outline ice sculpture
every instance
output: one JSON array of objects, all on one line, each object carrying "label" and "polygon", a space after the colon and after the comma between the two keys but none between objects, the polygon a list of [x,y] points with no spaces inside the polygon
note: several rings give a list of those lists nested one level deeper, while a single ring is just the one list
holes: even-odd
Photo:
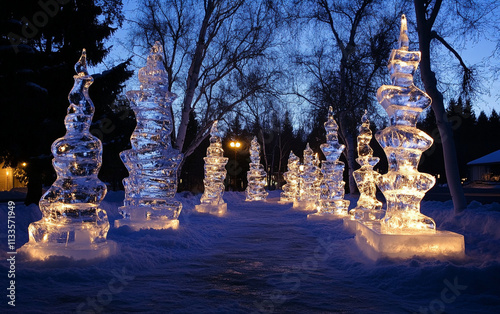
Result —
[{"label": "ice sculpture", "polygon": [[293,208],[304,210],[315,210],[317,201],[320,194],[321,172],[318,166],[318,160],[308,143],[303,153],[303,163],[299,167],[299,190],[298,199],[294,201]]},{"label": "ice sculpture", "polygon": [[76,259],[89,259],[107,256],[116,252],[116,243],[106,240],[109,224],[106,212],[99,206],[107,191],[106,185],[97,177],[101,164],[102,156],[102,142],[89,132],[94,112],[94,107],[88,93],[88,88],[93,82],[93,78],[88,74],[86,64],[86,52],[84,48],[81,57],[75,66],[74,85],[68,97],[70,103],[65,120],[66,134],[52,143],[51,150],[54,157],[53,165],[57,175],[57,179],[41,198],[39,204],[42,215],[42,219],[29,225],[29,242],[19,250],[25,252],[33,259],[45,259],[51,256],[64,256]]},{"label": "ice sculpture", "polygon": [[399,40],[399,49],[394,49],[391,54],[388,66],[391,75],[392,85],[384,85],[378,89],[377,98],[388,114],[390,119],[390,126],[376,133],[376,138],[386,153],[389,165],[388,173],[378,177],[377,184],[387,200],[387,208],[385,217],[380,222],[372,221],[356,222],[356,242],[366,255],[374,259],[381,257],[398,258],[409,258],[415,255],[438,258],[451,256],[460,257],[464,255],[464,239],[462,235],[445,231],[436,231],[436,224],[432,219],[420,213],[420,203],[425,194],[435,183],[434,177],[428,174],[418,172],[417,167],[422,153],[432,145],[432,138],[422,131],[415,128],[418,117],[423,110],[431,104],[431,100],[427,94],[416,87],[413,83],[413,75],[417,68],[420,60],[420,51],[408,51],[408,39],[406,21],[404,14],[401,19],[401,28]]},{"label": "ice sculpture", "polygon": [[266,200],[268,193],[264,188],[266,184],[266,177],[267,175],[264,169],[263,165],[260,164],[260,146],[255,136],[251,142],[250,153],[251,164],[250,162],[250,169],[247,174],[248,185],[246,191],[246,201],[251,201]]},{"label": "ice sculpture", "polygon": [[367,115],[367,111],[361,118],[362,123],[359,129],[359,134],[357,138],[357,143],[358,157],[356,161],[362,167],[352,173],[357,184],[360,194],[356,207],[350,211],[350,214],[353,219],[362,220],[377,220],[381,219],[384,213],[382,210],[382,203],[376,199],[376,182],[379,178],[380,174],[372,169],[379,161],[379,157],[373,157],[373,150],[370,146],[370,142],[372,138],[372,132],[370,129],[370,122]]},{"label": "ice sculpture", "polygon": [[124,206],[120,207],[123,218],[115,221],[115,226],[129,225],[133,230],[178,228],[178,219],[182,206],[180,202],[174,200],[177,188],[177,171],[183,156],[178,150],[173,148],[171,142],[171,134],[173,126],[171,111],[171,105],[177,96],[168,90],[167,74],[163,64],[162,47],[157,41],[148,56],[146,66],[139,70],[138,77],[141,84],[140,90],[129,91],[125,94],[130,101],[130,105],[136,115],[137,125],[130,139],[132,148],[122,152],[120,156],[130,175],[123,180],[125,191]]},{"label": "ice sculpture", "polygon": [[224,190],[224,182],[227,172],[224,166],[228,163],[228,158],[223,156],[224,151],[222,147],[221,138],[217,129],[217,121],[214,121],[211,130],[210,145],[207,149],[207,157],[204,157],[205,164],[204,168],[205,172],[204,186],[205,190],[201,198],[201,204],[195,206],[195,211],[203,213],[208,213],[220,216],[223,216],[227,210],[227,206],[222,197]]},{"label": "ice sculpture", "polygon": [[339,143],[338,138],[338,125],[334,119],[333,108],[329,106],[328,118],[324,125],[326,132],[326,142],[320,146],[325,156],[326,160],[322,161],[321,171],[323,175],[321,183],[321,192],[319,198],[316,203],[316,213],[308,215],[308,219],[338,219],[348,214],[349,201],[344,199],[344,190],[345,182],[343,181],[344,163],[338,160],[345,146]]},{"label": "ice sculpture", "polygon": [[289,156],[287,168],[288,168],[288,171],[284,173],[284,178],[287,183],[283,187],[283,191],[280,196],[280,203],[285,203],[292,202],[296,201],[298,197],[299,187],[299,166],[300,168],[299,158],[291,151]]}]

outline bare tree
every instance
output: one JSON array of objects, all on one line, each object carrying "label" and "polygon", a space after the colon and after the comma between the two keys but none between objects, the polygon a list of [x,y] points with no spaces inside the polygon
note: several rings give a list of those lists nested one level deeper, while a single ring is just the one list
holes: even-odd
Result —
[{"label": "bare tree", "polygon": [[[276,12],[273,8],[272,1],[260,1],[238,0],[233,1],[215,0],[142,0],[142,9],[134,33],[135,40],[145,49],[157,41],[163,44],[164,52],[164,63],[169,77],[169,88],[174,92],[182,90],[180,118],[177,127],[177,134],[173,134],[176,146],[188,157],[207,135],[213,120],[221,120],[227,112],[234,109],[253,95],[265,89],[271,82],[276,73],[272,69],[264,71],[258,70],[256,64],[271,53],[273,42],[273,33],[277,28]],[[190,114],[194,109],[200,119],[200,128],[193,141],[185,143],[186,135]]]},{"label": "bare tree", "polygon": [[[313,77],[313,84],[308,95],[298,94],[325,113],[328,106],[333,106],[340,127],[339,132],[340,137],[346,146],[345,154],[349,171],[349,188],[351,192],[358,191],[352,174],[356,166],[355,160],[356,142],[356,127],[365,109],[373,104],[375,91],[392,44],[394,40],[390,35],[394,30],[398,17],[402,9],[395,5],[393,10],[387,10],[391,1],[364,0],[348,1],[312,0],[313,10],[307,17],[319,25],[326,26],[326,32],[330,34],[334,49],[325,49],[323,41],[308,59],[301,55],[297,60]],[[403,1],[402,6],[407,2]]]},{"label": "bare tree", "polygon": [[[472,69],[468,66],[443,33],[449,33],[450,21],[455,22],[451,26],[455,31],[450,33],[461,37],[468,36],[478,36],[473,34],[482,28],[485,20],[489,14],[499,7],[498,1],[491,1],[457,0],[449,2],[447,7],[443,10],[443,0],[414,0],[415,11],[419,44],[419,48],[422,54],[420,69],[421,79],[427,92],[432,99],[432,108],[436,117],[436,121],[442,143],[447,181],[454,205],[455,213],[459,213],[465,209],[467,205],[461,183],[452,128],[448,121],[443,99],[443,95],[438,88],[438,81],[435,73],[432,69],[432,63],[431,48],[434,43],[440,44],[457,59],[462,70],[462,76],[460,84],[462,93],[467,95],[473,92],[474,78]],[[436,23],[440,11],[445,11],[447,16],[444,22]]]}]

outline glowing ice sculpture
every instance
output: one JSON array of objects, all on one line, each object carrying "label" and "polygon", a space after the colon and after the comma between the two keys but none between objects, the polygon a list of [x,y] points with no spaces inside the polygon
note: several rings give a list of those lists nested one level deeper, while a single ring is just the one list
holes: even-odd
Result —
[{"label": "glowing ice sculpture", "polygon": [[376,134],[376,138],[386,153],[389,165],[388,173],[378,178],[377,184],[387,200],[386,216],[380,221],[357,221],[356,240],[358,245],[369,258],[376,259],[381,257],[398,258],[409,258],[415,255],[435,258],[464,257],[464,236],[452,232],[436,231],[436,222],[420,213],[420,203],[425,194],[435,183],[434,177],[428,174],[418,172],[417,167],[422,153],[432,145],[432,138],[416,127],[417,118],[423,110],[432,103],[428,95],[413,84],[413,75],[420,61],[420,52],[408,50],[408,39],[405,15],[401,19],[401,28],[399,40],[399,48],[392,51],[388,66],[393,85],[379,87],[377,98],[390,117],[390,126]]},{"label": "glowing ice sculpture", "polygon": [[138,75],[141,85],[139,90],[126,92],[127,97],[130,101],[130,105],[136,115],[137,125],[131,136],[131,149],[121,152],[120,156],[130,175],[123,180],[125,191],[124,206],[120,207],[123,218],[115,221],[116,228],[128,224],[133,230],[146,229],[178,228],[178,219],[182,206],[180,202],[174,200],[177,188],[177,170],[182,159],[182,154],[171,146],[171,134],[173,126],[171,112],[171,105],[177,96],[168,90],[167,74],[163,64],[162,47],[157,41],[148,56],[146,66],[140,69]]},{"label": "glowing ice sculpture", "polygon": [[376,199],[376,182],[379,178],[380,174],[372,169],[379,161],[379,157],[373,157],[373,150],[370,146],[370,142],[372,138],[372,132],[370,129],[370,123],[366,110],[361,119],[362,123],[359,129],[359,134],[357,138],[357,143],[358,157],[356,160],[361,167],[361,168],[353,172],[353,175],[358,187],[360,194],[356,207],[350,211],[351,218],[359,220],[377,220],[381,219],[384,213],[382,210],[382,203]]},{"label": "glowing ice sculpture", "polygon": [[326,132],[326,142],[320,146],[325,156],[326,160],[322,161],[321,171],[323,175],[321,183],[321,192],[319,198],[316,203],[316,213],[308,215],[308,219],[340,219],[348,214],[349,201],[344,200],[344,191],[345,182],[343,181],[344,163],[338,160],[346,145],[340,144],[338,140],[338,125],[334,119],[333,108],[329,106],[328,118],[324,125]]},{"label": "glowing ice sculpture", "polygon": [[284,178],[287,183],[283,187],[283,191],[280,196],[280,203],[285,203],[292,202],[296,201],[298,197],[299,187],[299,165],[300,167],[299,158],[291,151],[289,156],[287,168],[288,168],[288,171],[284,173]]},{"label": "glowing ice sculpture", "polygon": [[204,185],[205,190],[200,200],[201,204],[195,206],[195,211],[203,213],[208,213],[220,216],[223,216],[227,211],[227,206],[222,197],[224,190],[224,182],[227,172],[224,166],[228,163],[228,158],[223,156],[224,151],[222,147],[221,138],[217,129],[217,121],[214,121],[211,130],[210,145],[207,149],[207,157],[204,157],[205,164],[204,168],[205,172]]},{"label": "glowing ice sculpture", "polygon": [[316,203],[319,198],[320,192],[321,176],[321,172],[318,166],[319,161],[310,147],[308,142],[303,153],[303,164],[299,166],[299,190],[298,199],[294,201],[293,208],[310,211],[316,209]]},{"label": "glowing ice sculpture", "polygon": [[251,201],[266,200],[268,193],[265,189],[266,181],[266,177],[267,175],[264,169],[263,165],[260,164],[260,146],[255,136],[251,142],[250,153],[251,164],[250,162],[250,169],[247,174],[248,185],[246,189],[246,201]]},{"label": "glowing ice sculpture", "polygon": [[109,224],[106,212],[99,206],[107,191],[106,185],[97,177],[101,164],[102,156],[102,142],[89,132],[94,112],[94,107],[88,93],[88,88],[93,82],[93,78],[88,74],[86,66],[86,52],[84,48],[80,59],[74,67],[77,73],[74,77],[74,85],[68,96],[70,103],[65,120],[66,134],[52,143],[51,150],[54,157],[53,165],[57,175],[57,179],[41,198],[39,204],[42,214],[42,219],[29,225],[29,242],[19,250],[36,259],[45,259],[51,256],[64,256],[76,259],[88,259],[105,257],[115,253],[117,248],[116,243],[106,240]]}]

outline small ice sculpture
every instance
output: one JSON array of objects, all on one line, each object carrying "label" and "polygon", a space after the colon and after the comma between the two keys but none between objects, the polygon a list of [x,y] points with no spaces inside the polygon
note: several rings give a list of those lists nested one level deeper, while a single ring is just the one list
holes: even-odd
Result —
[{"label": "small ice sculpture", "polygon": [[287,168],[288,168],[288,171],[284,173],[284,178],[287,183],[283,187],[283,191],[280,196],[280,203],[285,203],[292,202],[296,201],[298,197],[299,187],[299,158],[291,151],[289,156]]},{"label": "small ice sculpture", "polygon": [[297,208],[303,210],[314,210],[316,207],[316,203],[320,194],[321,172],[318,166],[319,162],[313,151],[308,142],[303,153],[303,163],[299,167],[299,190],[298,199],[294,201],[293,208]]},{"label": "small ice sculpture", "polygon": [[383,214],[382,207],[382,203],[376,199],[376,182],[379,178],[380,174],[372,169],[379,161],[379,157],[373,157],[373,150],[370,146],[370,142],[372,138],[372,132],[370,129],[370,122],[367,115],[367,111],[361,118],[362,123],[359,129],[359,134],[357,138],[357,143],[358,157],[356,161],[362,167],[354,172],[353,175],[358,187],[360,194],[356,207],[350,211],[350,214],[353,219],[362,220],[378,220],[382,218]]},{"label": "small ice sculpture", "polygon": [[268,193],[264,188],[266,184],[266,173],[264,169],[263,165],[260,164],[260,146],[257,140],[255,136],[251,142],[250,153],[251,164],[250,162],[250,169],[247,174],[248,185],[246,191],[246,201],[251,201],[266,200]]},{"label": "small ice sculpture", "polygon": [[88,88],[93,82],[93,78],[88,74],[86,66],[86,52],[84,48],[81,57],[75,66],[74,85],[68,97],[70,103],[65,120],[66,134],[52,143],[51,150],[54,157],[53,164],[58,178],[42,197],[39,203],[42,214],[42,219],[29,225],[29,242],[19,250],[25,252],[33,259],[45,259],[51,256],[64,256],[76,259],[89,259],[108,256],[116,251],[116,243],[106,240],[109,224],[106,212],[99,206],[107,191],[106,185],[97,177],[101,164],[102,156],[102,143],[89,132],[94,112],[94,107],[88,93]]},{"label": "small ice sculpture", "polygon": [[389,232],[408,232],[414,230],[424,230],[435,231],[436,227],[435,222],[430,218],[420,213],[420,203],[425,194],[435,183],[435,179],[432,175],[418,172],[417,168],[422,153],[432,145],[433,139],[424,132],[416,128],[416,122],[421,112],[431,104],[431,100],[428,95],[413,84],[413,75],[419,64],[421,55],[420,51],[408,51],[409,40],[407,33],[406,19],[404,14],[401,19],[401,27],[399,41],[399,49],[394,49],[391,54],[388,67],[393,85],[385,85],[380,87],[377,92],[377,99],[388,113],[390,120],[390,126],[378,132],[375,137],[386,153],[389,165],[388,173],[379,177],[377,184],[387,200],[387,209],[381,226]]},{"label": "small ice sculpture", "polygon": [[205,164],[204,168],[205,174],[204,185],[205,189],[201,199],[201,204],[195,206],[195,211],[204,213],[208,213],[220,216],[224,215],[227,210],[227,206],[222,197],[224,190],[224,182],[227,172],[224,166],[228,163],[228,158],[223,156],[224,151],[222,147],[221,138],[217,129],[217,121],[214,121],[211,130],[210,145],[207,149],[207,157],[204,157]]},{"label": "small ice sculpture", "polygon": [[325,156],[326,160],[322,161],[321,171],[323,176],[321,183],[321,193],[316,205],[317,213],[308,215],[308,219],[336,219],[347,215],[350,201],[344,200],[345,189],[344,191],[345,182],[343,181],[344,163],[338,160],[345,146],[339,143],[338,138],[338,125],[334,119],[333,108],[329,106],[328,118],[324,125],[326,132],[326,142],[320,146]]},{"label": "small ice sculpture", "polygon": [[177,188],[177,171],[183,156],[178,150],[173,148],[171,142],[171,134],[173,126],[171,111],[171,105],[177,96],[168,90],[167,74],[163,64],[162,47],[157,41],[148,56],[146,66],[140,69],[138,75],[141,85],[139,90],[126,92],[127,97],[130,101],[130,105],[136,115],[137,125],[131,137],[132,148],[119,154],[129,173],[129,177],[123,180],[125,191],[124,206],[120,208],[123,219],[115,220],[115,226],[129,225],[133,230],[146,229],[178,228],[178,219],[182,206],[180,202],[174,200]]}]

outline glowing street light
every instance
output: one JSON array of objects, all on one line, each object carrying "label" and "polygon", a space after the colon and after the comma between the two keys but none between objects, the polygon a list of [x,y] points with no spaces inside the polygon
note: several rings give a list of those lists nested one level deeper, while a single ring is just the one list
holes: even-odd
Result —
[{"label": "glowing street light", "polygon": [[[230,147],[234,149],[234,154],[235,164],[237,161],[237,150],[241,147],[241,143],[236,140],[229,142]],[[234,174],[234,179],[235,191],[237,188],[237,177],[235,172]]]}]

